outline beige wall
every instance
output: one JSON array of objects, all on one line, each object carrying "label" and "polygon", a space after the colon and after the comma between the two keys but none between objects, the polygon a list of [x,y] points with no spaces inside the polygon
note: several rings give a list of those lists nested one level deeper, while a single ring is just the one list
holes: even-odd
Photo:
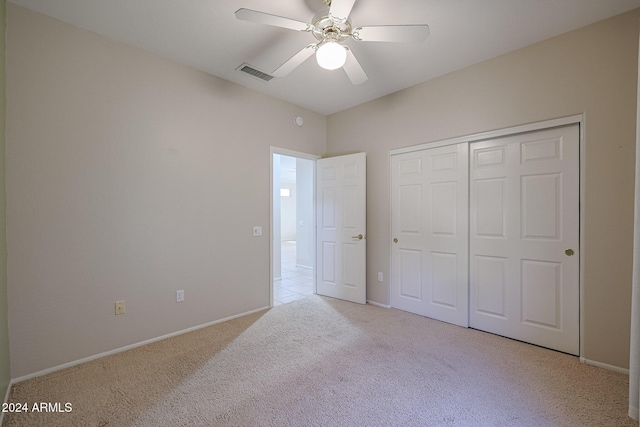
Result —
[{"label": "beige wall", "polygon": [[[331,116],[328,120],[328,150],[332,155],[364,150],[368,157],[368,252],[367,256],[368,299],[385,304],[389,303],[389,150],[397,148],[582,113],[586,114],[586,163],[582,166],[586,176],[584,260],[584,358],[624,368],[629,367],[630,299],[631,293],[636,96],[640,9],[625,14],[453,73]],[[376,282],[377,271],[385,272],[385,283]]]},{"label": "beige wall", "polygon": [[6,249],[6,208],[5,185],[5,113],[6,109],[5,94],[5,40],[6,18],[6,0],[0,0],[0,398],[4,398],[7,389],[10,381],[10,365],[7,308],[7,269],[6,258],[7,254]]},{"label": "beige wall", "polygon": [[[269,305],[269,267],[270,145],[322,156],[326,148],[326,117],[257,93],[228,82],[13,5],[9,3],[7,45],[7,218],[9,323],[12,378],[16,378],[110,350]],[[114,316],[114,301],[126,300],[126,315]],[[175,303],[175,291],[185,289],[185,303]],[[254,224],[264,227],[263,237],[251,237]],[[304,117],[304,127],[294,126],[294,116]]]}]

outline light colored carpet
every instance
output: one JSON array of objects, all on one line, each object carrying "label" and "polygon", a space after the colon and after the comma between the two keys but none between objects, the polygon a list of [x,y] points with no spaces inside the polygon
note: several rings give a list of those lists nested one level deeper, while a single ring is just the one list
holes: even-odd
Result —
[{"label": "light colored carpet", "polygon": [[16,384],[12,389],[10,402],[71,402],[71,413],[5,414],[4,426],[273,426],[404,425],[431,426],[638,426],[627,417],[628,376],[579,363],[577,358],[497,336],[450,325],[404,312],[313,296],[299,301]]}]

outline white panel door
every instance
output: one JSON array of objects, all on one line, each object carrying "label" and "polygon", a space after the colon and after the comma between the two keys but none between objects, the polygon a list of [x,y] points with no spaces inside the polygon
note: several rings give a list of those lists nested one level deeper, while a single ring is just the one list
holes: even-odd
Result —
[{"label": "white panel door", "polygon": [[391,159],[392,238],[391,305],[396,308],[462,326],[468,326],[468,143],[454,145],[395,155]]},{"label": "white panel door", "polygon": [[366,156],[364,152],[350,155],[341,156],[317,160],[317,256],[317,294],[364,304],[366,303]]},{"label": "white panel door", "polygon": [[579,126],[574,125],[490,140],[470,144],[470,326],[479,329],[572,354],[579,355]]}]

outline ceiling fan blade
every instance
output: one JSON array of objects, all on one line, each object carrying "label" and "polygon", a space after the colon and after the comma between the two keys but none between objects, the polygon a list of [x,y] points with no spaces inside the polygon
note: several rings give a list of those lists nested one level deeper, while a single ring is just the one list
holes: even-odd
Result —
[{"label": "ceiling fan blade", "polygon": [[347,58],[343,68],[345,72],[351,81],[353,85],[357,85],[365,82],[369,78],[366,74],[353,53],[349,48],[345,46],[347,53]]},{"label": "ceiling fan blade", "polygon": [[353,38],[359,41],[396,42],[422,42],[426,40],[430,33],[428,25],[391,25],[389,26],[380,26],[358,27],[352,31]]},{"label": "ceiling fan blade", "polygon": [[355,0],[332,0],[329,11],[329,16],[334,20],[339,22],[341,21],[345,21],[349,16],[353,7]]},{"label": "ceiling fan blade", "polygon": [[292,71],[299,66],[311,56],[315,53],[315,44],[310,44],[297,53],[274,71],[275,72],[271,73],[274,77],[283,77],[287,75]]},{"label": "ceiling fan blade", "polygon": [[289,29],[300,31],[312,31],[313,26],[307,23],[279,16],[253,10],[242,8],[235,12],[236,18],[240,20],[269,25]]}]

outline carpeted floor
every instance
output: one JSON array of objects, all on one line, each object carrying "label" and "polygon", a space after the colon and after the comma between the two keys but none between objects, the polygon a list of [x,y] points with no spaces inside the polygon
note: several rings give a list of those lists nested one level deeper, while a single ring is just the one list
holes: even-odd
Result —
[{"label": "carpeted floor", "polygon": [[72,403],[71,413],[6,413],[3,426],[274,426],[403,425],[430,426],[638,426],[627,417],[628,376],[582,364],[574,357],[485,333],[454,326],[400,311],[312,296],[302,300],[16,384],[12,389],[10,402],[49,402]]}]

